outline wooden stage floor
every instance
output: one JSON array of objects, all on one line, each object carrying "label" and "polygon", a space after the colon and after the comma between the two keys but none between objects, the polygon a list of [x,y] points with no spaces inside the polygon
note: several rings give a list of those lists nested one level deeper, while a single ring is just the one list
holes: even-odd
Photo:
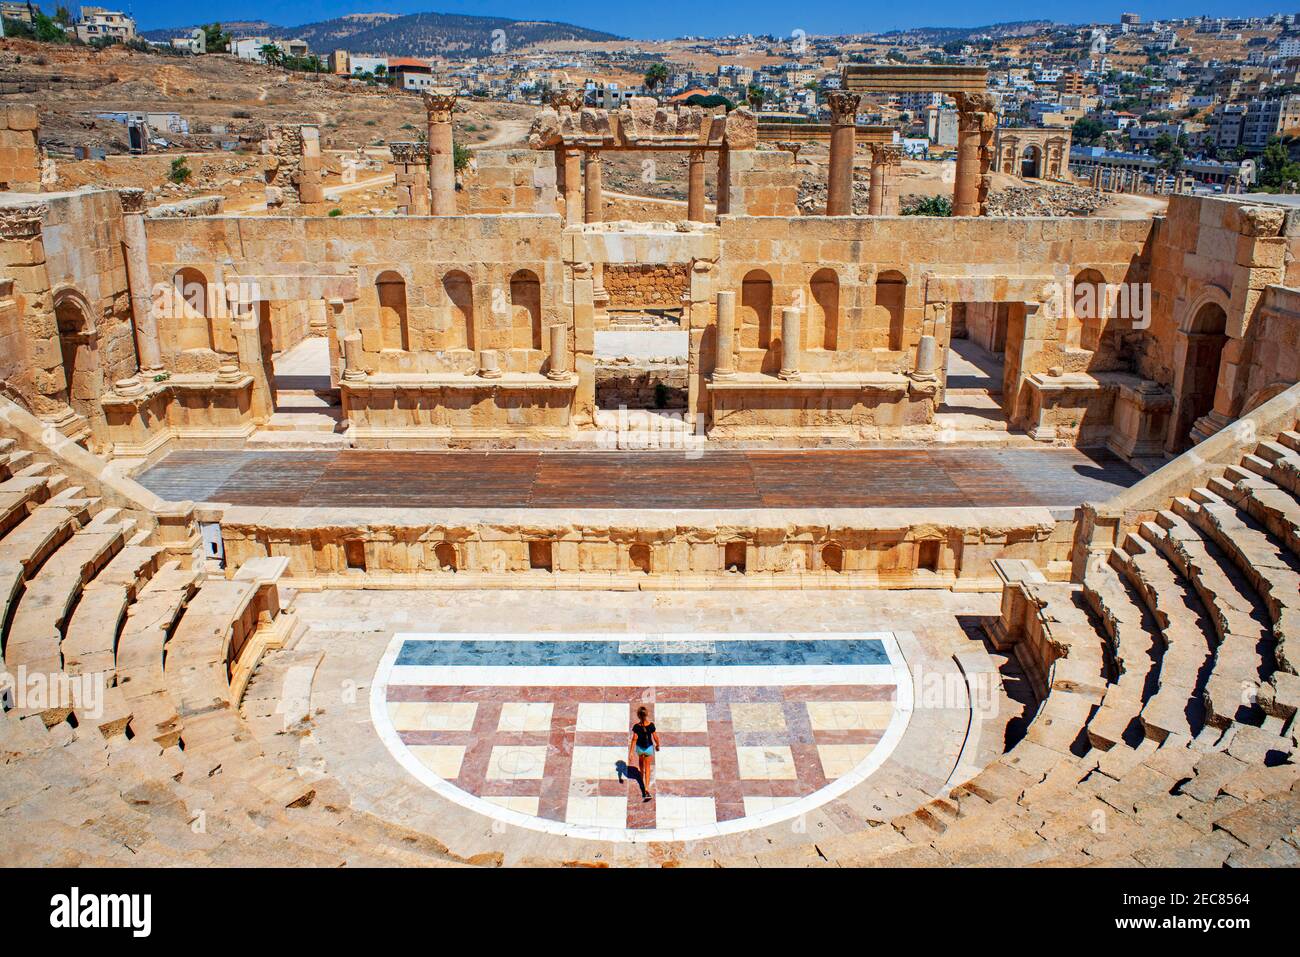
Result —
[{"label": "wooden stage floor", "polygon": [[325,452],[257,451],[175,451],[136,478],[164,499],[282,507],[609,508],[689,509],[762,508],[1075,506],[1087,500],[1101,501],[1137,481],[1141,475],[1110,453],[1069,449],[885,449],[879,450],[716,451],[693,455],[677,452],[473,452],[349,450]]}]

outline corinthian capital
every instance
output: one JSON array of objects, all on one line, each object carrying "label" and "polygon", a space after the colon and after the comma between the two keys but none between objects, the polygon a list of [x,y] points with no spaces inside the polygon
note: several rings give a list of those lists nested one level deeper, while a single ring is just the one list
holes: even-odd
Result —
[{"label": "corinthian capital", "polygon": [[827,94],[827,101],[832,114],[832,124],[850,124],[854,123],[861,97],[857,94],[850,93],[843,91],[832,91]]},{"label": "corinthian capital", "polygon": [[429,120],[433,122],[450,122],[456,99],[456,94],[454,90],[445,88],[422,92],[422,96],[425,109]]},{"label": "corinthian capital", "polygon": [[394,162],[410,165],[420,165],[428,162],[428,144],[423,142],[392,142],[389,146]]},{"label": "corinthian capital", "polygon": [[142,214],[145,210],[144,190],[139,188],[122,188],[118,190],[123,214]]}]

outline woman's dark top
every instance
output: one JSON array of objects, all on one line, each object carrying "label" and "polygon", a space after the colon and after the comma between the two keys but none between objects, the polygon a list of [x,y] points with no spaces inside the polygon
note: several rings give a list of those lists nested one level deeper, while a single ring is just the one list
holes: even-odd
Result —
[{"label": "woman's dark top", "polygon": [[653,722],[647,725],[639,723],[632,726],[632,731],[636,736],[637,742],[637,746],[644,749],[652,746],[653,742],[652,735],[657,730]]}]

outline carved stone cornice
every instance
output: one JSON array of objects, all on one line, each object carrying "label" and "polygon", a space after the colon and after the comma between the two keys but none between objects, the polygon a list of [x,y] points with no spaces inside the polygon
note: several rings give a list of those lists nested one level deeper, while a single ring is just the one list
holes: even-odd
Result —
[{"label": "carved stone cornice", "polygon": [[860,95],[843,91],[832,91],[827,94],[827,102],[832,114],[831,119],[833,125],[847,125],[855,123],[855,119],[861,99]]},{"label": "carved stone cornice", "polygon": [[581,111],[585,103],[585,91],[578,89],[562,89],[550,92],[549,101],[552,108],[558,112],[563,109],[567,109],[573,112]]},{"label": "carved stone cornice", "polygon": [[395,142],[388,144],[394,162],[409,165],[420,165],[427,164],[429,155],[428,143],[424,142]]},{"label": "carved stone cornice", "polygon": [[457,96],[454,90],[432,90],[422,92],[422,98],[429,122],[450,123]]},{"label": "carved stone cornice", "polygon": [[40,237],[43,219],[48,212],[48,206],[42,203],[23,206],[0,208],[0,239],[17,240],[29,240]]},{"label": "carved stone cornice", "polygon": [[145,210],[145,193],[143,189],[137,188],[120,188],[118,191],[123,213],[128,215],[135,214],[143,214]]},{"label": "carved stone cornice", "polygon": [[790,152],[796,159],[802,147],[802,142],[796,141],[782,140],[784,141],[776,141],[777,148],[783,151]]}]

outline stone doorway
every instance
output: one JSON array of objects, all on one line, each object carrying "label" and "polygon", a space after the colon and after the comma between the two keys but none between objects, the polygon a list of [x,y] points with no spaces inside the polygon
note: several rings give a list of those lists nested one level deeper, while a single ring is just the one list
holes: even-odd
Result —
[{"label": "stone doorway", "polygon": [[61,397],[74,412],[92,424],[92,430],[96,432],[95,423],[103,417],[98,399],[104,392],[103,372],[100,367],[97,349],[98,338],[89,303],[78,293],[69,289],[55,294],[54,305],[66,389]]},{"label": "stone doorway", "polygon": [[1193,431],[1199,420],[1213,412],[1223,352],[1228,342],[1226,331],[1227,317],[1222,304],[1211,301],[1199,306],[1185,332],[1180,332],[1176,352],[1182,355],[1176,386],[1176,399],[1174,423],[1170,433],[1170,451],[1179,452],[1194,443]]},{"label": "stone doorway", "polygon": [[1023,151],[1021,162],[1021,178],[1041,178],[1042,164],[1042,151],[1036,145],[1030,145]]}]

